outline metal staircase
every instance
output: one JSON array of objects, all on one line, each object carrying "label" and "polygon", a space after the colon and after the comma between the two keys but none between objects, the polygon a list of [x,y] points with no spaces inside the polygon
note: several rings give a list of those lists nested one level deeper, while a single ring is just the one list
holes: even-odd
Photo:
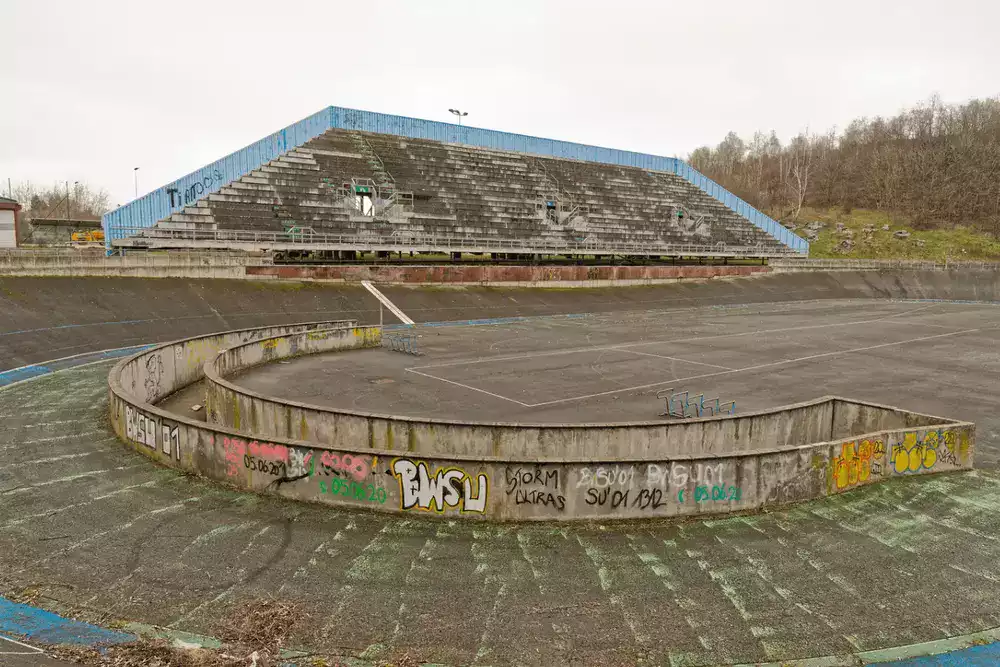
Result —
[{"label": "metal staircase", "polygon": [[555,208],[556,222],[564,226],[569,226],[578,218],[582,218],[589,213],[589,207],[575,203],[571,195],[562,189],[557,179],[548,172],[541,160],[535,159],[527,159],[542,175],[542,180],[545,186],[545,190],[550,193],[543,196],[545,201],[543,205],[547,206],[548,202],[555,202]]},{"label": "metal staircase", "polygon": [[356,149],[365,159],[369,164],[375,177],[379,190],[387,195],[391,192],[395,190],[395,181],[391,174],[386,170],[383,162],[366,139],[360,134],[353,131],[350,135],[352,141]]},{"label": "metal staircase", "polygon": [[375,217],[397,217],[400,212],[408,207],[412,210],[413,198],[413,193],[398,190],[395,180],[385,167],[384,163],[364,136],[357,132],[353,132],[349,134],[356,149],[369,164],[375,179],[352,179],[352,183],[361,180],[370,180],[373,184],[375,193]]}]

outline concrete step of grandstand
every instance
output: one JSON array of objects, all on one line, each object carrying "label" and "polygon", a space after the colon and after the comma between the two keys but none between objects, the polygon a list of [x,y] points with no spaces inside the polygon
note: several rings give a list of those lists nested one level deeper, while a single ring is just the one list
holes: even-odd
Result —
[{"label": "concrete step of grandstand", "polygon": [[194,221],[180,221],[176,220],[172,218],[158,222],[154,229],[158,228],[168,230],[187,230],[214,231],[218,229],[218,224],[214,222]]},{"label": "concrete step of grandstand", "polygon": [[[574,160],[529,156],[511,152],[369,133],[332,130],[270,161],[161,222],[162,231],[199,229],[240,230],[282,233],[291,225],[313,227],[318,233],[349,234],[373,233],[446,236],[471,236],[512,241],[576,242],[588,239],[606,243],[693,244],[782,248],[777,240],[693,184],[674,174]],[[345,195],[344,186],[354,179],[373,179],[379,193],[412,192],[413,200],[379,213],[377,220],[358,214],[354,197]],[[375,196],[370,204],[388,206],[387,200]],[[548,212],[547,201],[555,201],[558,208]]]}]

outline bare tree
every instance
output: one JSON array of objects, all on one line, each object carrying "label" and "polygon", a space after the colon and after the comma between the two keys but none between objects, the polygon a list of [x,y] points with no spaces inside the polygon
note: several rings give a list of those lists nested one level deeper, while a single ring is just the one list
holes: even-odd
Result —
[{"label": "bare tree", "polygon": [[791,219],[797,220],[809,190],[810,179],[813,168],[813,149],[811,137],[807,131],[794,138],[788,147],[787,168],[785,175],[785,183],[791,194],[794,212]]},{"label": "bare tree", "polygon": [[99,220],[102,215],[110,210],[110,195],[105,189],[94,189],[84,183],[75,183],[67,189],[67,185],[58,183],[46,188],[41,188],[28,181],[13,184],[13,197],[25,206],[25,217],[28,219],[62,217],[87,220]]},{"label": "bare tree", "polygon": [[783,148],[775,136],[758,133],[746,144],[731,132],[716,148],[702,147],[690,157],[696,167],[754,205],[778,217],[797,218],[805,205],[861,207],[900,213],[925,226],[969,224],[1000,234],[1000,139],[1000,97],[972,100],[963,105],[946,105],[936,96],[890,118],[860,118],[849,123],[842,133],[832,130],[822,135],[801,134]]}]

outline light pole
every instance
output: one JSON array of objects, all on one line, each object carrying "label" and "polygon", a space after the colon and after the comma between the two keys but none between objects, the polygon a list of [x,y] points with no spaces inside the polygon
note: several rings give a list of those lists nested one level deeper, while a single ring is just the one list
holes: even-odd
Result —
[{"label": "light pole", "polygon": [[137,175],[140,167],[134,167],[133,171],[134,177],[134,198],[137,200],[138,196]]},{"label": "light pole", "polygon": [[458,117],[458,123],[461,127],[463,117],[468,115],[468,112],[463,112],[457,109],[452,108],[448,111]]},{"label": "light pole", "polygon": [[[67,222],[71,221],[71,193],[69,183],[70,182],[66,181],[67,197]],[[74,181],[74,190],[79,185],[79,181]]]}]

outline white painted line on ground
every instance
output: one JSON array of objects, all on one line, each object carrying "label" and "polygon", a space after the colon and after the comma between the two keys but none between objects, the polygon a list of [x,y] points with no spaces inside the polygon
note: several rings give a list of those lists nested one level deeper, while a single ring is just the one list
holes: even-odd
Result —
[{"label": "white painted line on ground", "polygon": [[843,355],[894,346],[977,332],[982,329],[976,328],[966,330],[916,338],[900,341],[812,355],[763,364],[737,369],[680,378],[674,378],[665,381],[578,396],[531,404],[526,407],[537,407],[583,400],[603,396],[640,390],[674,383],[764,369],[800,362]]},{"label": "white painted line on ground", "polygon": [[[0,655],[35,655],[45,653],[42,649],[30,645],[10,638],[5,636],[0,635]],[[4,644],[1,642],[8,642],[27,650],[6,650]]]},{"label": "white painted line on ground", "polygon": [[37,428],[56,425],[72,423],[90,423],[90,421],[80,418],[81,419],[63,420],[58,420],[47,422],[40,422],[25,424],[19,424],[13,427],[19,430],[31,428]]},{"label": "white painted line on ground", "polygon": [[160,484],[162,480],[151,480],[151,481],[119,488],[114,491],[101,495],[89,498],[81,502],[56,508],[51,508],[41,512],[25,515],[18,515],[19,518],[11,520],[4,524],[0,525],[0,530],[7,529],[35,519],[48,517],[54,515],[80,507],[88,506],[94,502],[132,491],[134,489],[151,487]]},{"label": "white painted line on ground", "polygon": [[117,471],[127,470],[145,466],[149,464],[138,463],[140,464],[127,465],[114,468],[88,471],[32,484],[13,487],[7,490],[0,491],[0,495],[14,495],[24,493],[42,487],[71,481],[97,475],[102,475],[106,473]]},{"label": "white painted line on ground", "polygon": [[406,371],[429,378],[454,385],[469,390],[475,391],[481,393],[500,399],[517,404],[523,407],[532,407],[532,405],[478,388],[443,378],[424,373],[407,367]]},{"label": "white painted line on ground", "polygon": [[395,315],[403,324],[413,325],[416,323],[406,315],[382,293],[368,281],[361,281],[361,284]]},{"label": "white painted line on ground", "polygon": [[97,450],[93,451],[67,454],[39,459],[17,462],[17,465],[22,466],[56,462],[63,460],[74,459],[104,453]]},{"label": "white painted line on ground", "polygon": [[698,365],[716,368],[726,370],[736,370],[734,368],[709,363],[694,361],[670,356],[638,351],[630,349],[622,349],[620,351],[632,354],[660,358],[694,365]]},{"label": "white painted line on ground", "polygon": [[[818,324],[741,332],[735,333],[644,341],[611,345],[582,347],[559,350],[545,350],[514,355],[508,355],[461,360],[412,367],[408,370],[420,370],[456,366],[536,358],[594,351],[617,350],[625,350],[636,347],[670,343],[683,343],[795,331],[852,326],[880,322],[921,310],[930,306],[923,307],[874,319]],[[919,322],[914,324],[922,326]]]}]

